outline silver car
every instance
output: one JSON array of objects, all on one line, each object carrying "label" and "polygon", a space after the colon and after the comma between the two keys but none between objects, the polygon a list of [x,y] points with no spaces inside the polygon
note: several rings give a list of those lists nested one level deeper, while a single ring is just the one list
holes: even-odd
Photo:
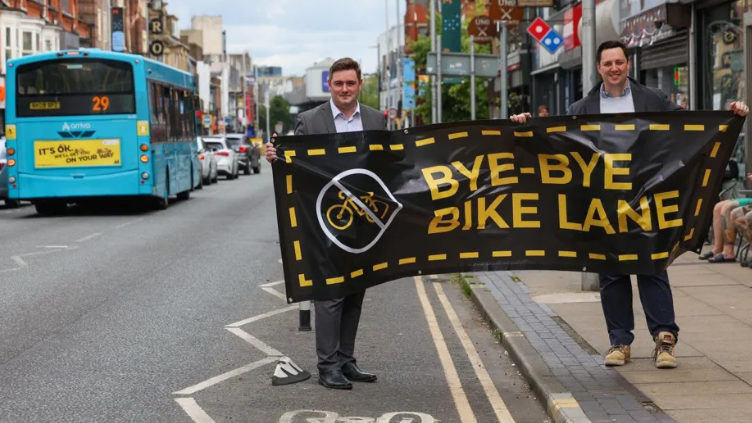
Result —
[{"label": "silver car", "polygon": [[197,137],[197,149],[202,181],[200,186],[207,185],[218,182],[218,176],[217,161],[213,151],[207,147],[201,137]]},{"label": "silver car", "polygon": [[5,206],[11,208],[15,208],[19,206],[19,200],[14,200],[8,199],[8,171],[7,167],[6,144],[6,140],[3,136],[0,140],[0,199],[4,200]]}]

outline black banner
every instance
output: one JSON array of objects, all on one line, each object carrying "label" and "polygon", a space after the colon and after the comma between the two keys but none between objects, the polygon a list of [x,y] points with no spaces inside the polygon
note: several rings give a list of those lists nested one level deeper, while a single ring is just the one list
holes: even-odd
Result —
[{"label": "black banner", "polygon": [[640,274],[661,272],[685,251],[699,251],[712,218],[727,161],[731,155],[744,121],[730,112],[671,112],[610,115],[574,116],[530,119],[524,127],[507,120],[465,122],[418,127],[397,131],[376,131],[278,138],[276,142],[279,159],[273,165],[275,195],[288,302],[337,298],[399,277],[453,272],[522,269],[559,270]]}]

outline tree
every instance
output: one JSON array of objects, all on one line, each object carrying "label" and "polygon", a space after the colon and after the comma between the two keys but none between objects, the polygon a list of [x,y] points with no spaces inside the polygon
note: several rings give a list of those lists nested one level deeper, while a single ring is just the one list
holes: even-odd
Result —
[{"label": "tree", "polygon": [[[469,120],[471,116],[470,97],[470,77],[463,78],[462,83],[456,84],[442,84],[442,122]],[[487,97],[487,84],[494,80],[476,77],[476,119],[490,119],[490,112]],[[416,68],[424,72],[426,67],[428,54],[431,50],[431,41],[429,37],[421,36],[418,40],[410,43],[409,47],[416,64]],[[426,84],[418,91],[417,100],[416,115],[421,116],[424,122],[431,122],[431,104],[432,100],[430,84]],[[462,52],[470,53],[470,38],[467,31],[467,20],[462,23]],[[491,44],[481,45],[476,45],[475,54],[491,54]],[[476,16],[485,14],[486,6],[485,2],[476,2]],[[441,15],[437,13],[436,27],[437,31],[437,36],[441,36]]]},{"label": "tree", "polygon": [[359,98],[359,102],[375,109],[379,110],[380,106],[379,95],[379,75],[372,75],[365,78],[363,84]]},{"label": "tree", "polygon": [[[276,96],[271,99],[269,110],[270,118],[270,123],[269,127],[271,132],[275,132],[275,127],[276,123],[281,122],[283,126],[283,130],[282,133],[277,135],[283,135],[288,131],[294,129],[294,121],[290,113],[290,104],[287,100],[280,96]],[[260,129],[266,130],[266,107],[262,105],[259,108],[259,121]]]}]

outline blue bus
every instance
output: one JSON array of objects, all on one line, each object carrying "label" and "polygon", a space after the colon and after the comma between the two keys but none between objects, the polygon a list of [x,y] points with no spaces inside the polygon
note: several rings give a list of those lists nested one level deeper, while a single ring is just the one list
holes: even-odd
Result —
[{"label": "blue bus", "polygon": [[176,195],[178,199],[189,199],[191,191],[201,182],[195,141],[196,129],[194,102],[195,88],[193,75],[140,56],[93,49],[80,49],[40,54],[10,60],[7,65],[6,135],[8,159],[9,199],[33,201],[39,214],[57,214],[63,212],[69,204],[107,197],[147,197],[157,209],[167,209],[169,196]]}]

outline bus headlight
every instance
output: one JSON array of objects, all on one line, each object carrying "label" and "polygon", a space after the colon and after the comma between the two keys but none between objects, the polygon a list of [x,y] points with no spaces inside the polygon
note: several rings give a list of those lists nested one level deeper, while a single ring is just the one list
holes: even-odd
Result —
[{"label": "bus headlight", "polygon": [[148,155],[142,155],[140,158],[141,162],[146,163],[150,162],[149,161],[149,159]]},{"label": "bus headlight", "polygon": [[148,180],[150,176],[149,173],[145,172],[141,174],[141,176],[143,180]]}]

